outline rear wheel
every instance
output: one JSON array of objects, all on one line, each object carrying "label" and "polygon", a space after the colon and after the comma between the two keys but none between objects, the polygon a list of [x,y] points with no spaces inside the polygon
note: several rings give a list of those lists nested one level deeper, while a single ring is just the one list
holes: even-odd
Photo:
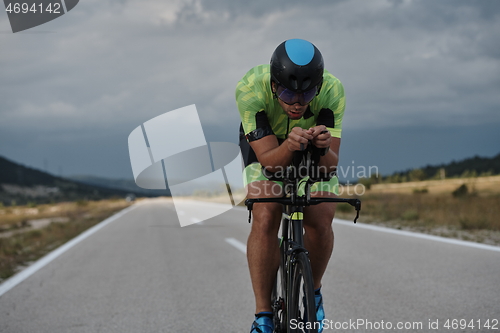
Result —
[{"label": "rear wheel", "polygon": [[319,328],[316,317],[316,310],[314,296],[314,290],[313,281],[309,259],[304,252],[300,252],[295,257],[291,282],[288,289],[288,297],[289,303],[287,307],[288,309],[288,313],[287,324],[289,333],[317,333]]}]

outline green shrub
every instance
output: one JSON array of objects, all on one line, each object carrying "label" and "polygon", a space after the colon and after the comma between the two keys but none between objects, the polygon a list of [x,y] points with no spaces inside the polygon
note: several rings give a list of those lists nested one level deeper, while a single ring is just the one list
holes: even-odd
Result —
[{"label": "green shrub", "polygon": [[461,198],[467,196],[469,191],[468,190],[467,186],[464,184],[462,184],[456,189],[452,192],[453,197],[457,198]]},{"label": "green shrub", "polygon": [[403,220],[412,221],[418,220],[419,216],[419,215],[417,211],[413,209],[408,209],[410,210],[406,210],[401,216],[401,217]]},{"label": "green shrub", "polygon": [[373,182],[374,181],[370,178],[359,178],[358,182],[363,185],[365,186],[366,190],[370,190],[371,186]]},{"label": "green shrub", "polygon": [[37,230],[32,230],[28,232],[28,237],[31,238],[39,238],[43,236],[41,235],[43,235],[41,230],[35,229]]},{"label": "green shrub", "polygon": [[77,201],[76,202],[77,206],[84,207],[88,205],[89,204],[88,200],[79,200]]},{"label": "green shrub", "polygon": [[425,172],[421,169],[415,169],[410,171],[409,176],[411,181],[421,181],[427,179],[427,176]]},{"label": "green shrub", "polygon": [[489,229],[493,228],[492,227],[489,222],[489,221],[483,218],[472,219],[468,218],[459,218],[459,223],[462,229],[467,230]]},{"label": "green shrub", "polygon": [[336,209],[340,212],[343,213],[349,213],[354,211],[354,207],[351,206],[351,205],[344,203],[340,203],[342,204],[338,204]]}]

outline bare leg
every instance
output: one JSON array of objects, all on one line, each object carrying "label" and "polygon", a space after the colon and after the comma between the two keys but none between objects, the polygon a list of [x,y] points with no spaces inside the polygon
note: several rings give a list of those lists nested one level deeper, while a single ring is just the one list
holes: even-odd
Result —
[{"label": "bare leg", "polygon": [[[272,289],[280,259],[279,254],[279,247],[277,238],[282,212],[282,205],[274,203],[258,203],[254,205],[252,214],[253,216],[252,228],[248,239],[247,248],[247,257],[256,303],[256,313],[264,311],[272,311],[271,302],[271,297]],[[248,197],[266,197],[264,191],[257,191],[256,187],[258,184],[252,183],[254,193],[249,189]],[[271,186],[277,185],[275,183],[267,182],[272,184]]]}]

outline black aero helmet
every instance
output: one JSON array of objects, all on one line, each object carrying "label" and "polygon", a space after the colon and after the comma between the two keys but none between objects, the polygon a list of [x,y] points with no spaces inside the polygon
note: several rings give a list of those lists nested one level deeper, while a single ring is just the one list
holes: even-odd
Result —
[{"label": "black aero helmet", "polygon": [[311,43],[305,40],[299,39],[290,39],[280,44],[273,53],[270,64],[271,70],[271,80],[294,92],[300,93],[308,91],[318,86],[318,92],[323,79],[324,64],[323,58],[319,50]]}]

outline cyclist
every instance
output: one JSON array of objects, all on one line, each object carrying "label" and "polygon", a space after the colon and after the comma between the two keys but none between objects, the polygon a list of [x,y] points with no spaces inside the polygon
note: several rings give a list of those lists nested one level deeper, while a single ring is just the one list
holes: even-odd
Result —
[{"label": "cyclist", "polygon": [[[261,170],[262,166],[273,172],[279,171],[291,164],[294,152],[304,150],[310,141],[315,147],[328,149],[327,153],[321,157],[319,165],[329,172],[334,170],[338,163],[342,121],[345,107],[344,89],[340,81],[325,69],[321,53],[312,43],[301,39],[290,39],[280,44],[272,54],[270,65],[260,65],[253,68],[239,81],[236,90],[236,100],[242,123],[240,127],[240,145],[245,165],[243,176],[248,198],[281,197],[283,192],[282,183],[270,181],[264,177]],[[276,240],[282,213],[282,205],[275,203],[257,203],[253,209],[253,222],[247,245],[247,257],[256,303],[255,319],[251,328],[251,333],[267,333],[273,331],[271,296],[272,288],[279,264],[279,248]],[[325,318],[321,293],[321,281],[332,252],[334,236],[331,224],[335,211],[335,203],[324,203],[304,208],[305,247],[309,252],[314,282],[317,317],[321,327],[319,333],[323,330],[321,321]],[[311,189],[312,197],[335,197],[338,193],[338,180],[335,176],[328,182],[316,183]]]}]

